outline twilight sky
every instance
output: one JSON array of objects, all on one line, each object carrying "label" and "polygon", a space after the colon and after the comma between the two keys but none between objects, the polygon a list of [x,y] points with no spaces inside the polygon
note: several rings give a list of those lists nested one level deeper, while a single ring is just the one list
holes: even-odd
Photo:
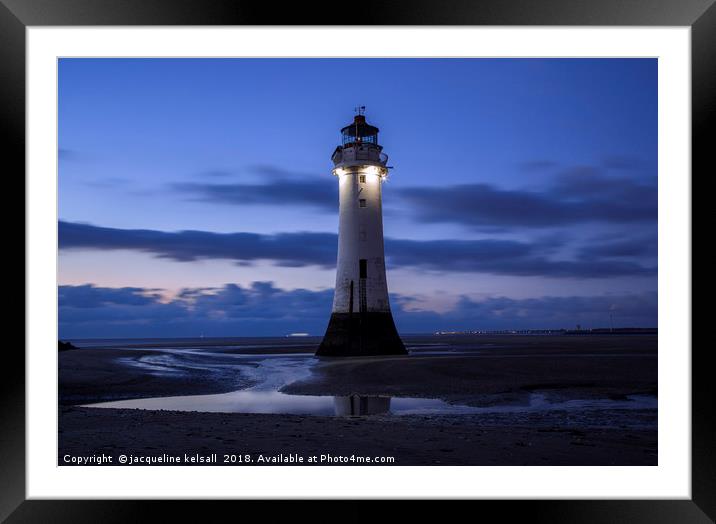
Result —
[{"label": "twilight sky", "polygon": [[322,336],[330,314],[337,247],[337,181],[332,175],[330,157],[356,105],[365,105],[367,120],[381,129],[379,140],[394,167],[383,193],[388,281],[396,324],[402,333],[460,329],[501,329],[626,326],[657,326],[657,67],[656,59],[61,59],[59,63],[59,312],[60,338],[283,335],[299,331]]}]

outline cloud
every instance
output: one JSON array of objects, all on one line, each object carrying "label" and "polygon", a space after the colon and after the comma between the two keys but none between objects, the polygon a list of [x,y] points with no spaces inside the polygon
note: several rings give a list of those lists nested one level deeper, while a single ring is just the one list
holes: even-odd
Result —
[{"label": "cloud", "polygon": [[396,321],[402,330],[409,332],[420,331],[421,326],[431,326],[431,331],[444,330],[513,329],[548,329],[573,328],[578,324],[585,328],[594,327],[608,327],[612,324],[616,327],[657,327],[658,300],[656,291],[623,295],[581,296],[555,297],[551,296],[523,299],[516,299],[504,297],[494,297],[478,301],[463,296],[453,309],[443,314],[428,312],[405,311],[401,308],[395,311]]},{"label": "cloud", "polygon": [[[219,288],[193,288],[182,290],[173,300],[161,301],[155,290],[136,288],[108,288],[91,285],[59,286],[59,325],[61,338],[180,336],[278,336],[298,331],[322,335],[328,322],[333,294],[332,290],[279,289],[272,282],[254,282],[245,288],[231,283]],[[462,296],[453,310],[444,313],[405,310],[405,306],[413,302],[412,297],[391,295],[392,309],[401,332],[426,332],[451,329],[493,329],[570,328],[577,324],[587,327],[608,327],[611,318],[616,326],[655,326],[657,307],[656,292],[630,295],[581,297],[544,297],[521,300],[499,297],[478,301]]]},{"label": "cloud", "polygon": [[271,178],[287,180],[306,179],[315,178],[317,175],[289,170],[270,164],[254,164],[247,167],[247,171],[253,174],[266,178]]},{"label": "cloud", "polygon": [[[338,207],[338,190],[334,180],[326,174],[322,177],[306,173],[290,171],[268,164],[254,164],[246,167],[239,171],[220,169],[211,169],[199,173],[199,179],[214,179],[214,181],[170,183],[167,188],[191,201],[207,202],[216,204],[240,206],[258,205],[281,206],[306,206],[313,207],[321,211],[335,213]],[[238,174],[243,179],[239,182],[219,181]]]},{"label": "cloud", "polygon": [[[337,247],[337,235],[330,233],[300,232],[269,235],[250,233],[219,233],[196,231],[167,232],[148,230],[126,230],[60,221],[59,226],[59,249],[90,249],[113,250],[125,249],[149,253],[155,256],[185,262],[203,259],[221,259],[244,263],[260,260],[271,260],[282,266],[297,267],[315,265],[331,268],[335,266]],[[391,267],[419,267],[442,271],[465,271],[504,275],[591,278],[619,276],[646,276],[655,274],[655,269],[629,261],[594,258],[590,259],[560,260],[547,257],[554,248],[547,239],[544,246],[537,241],[532,243],[511,240],[480,239],[476,240],[411,240],[386,238],[386,263]]]},{"label": "cloud", "polygon": [[392,267],[412,266],[449,271],[480,272],[500,275],[587,278],[599,278],[619,276],[643,276],[655,274],[653,268],[645,267],[635,262],[604,260],[593,258],[589,260],[557,260],[545,257],[542,253],[550,250],[551,246],[507,240],[449,240],[441,241],[437,240],[425,241],[386,239],[386,252],[388,256],[388,262]]},{"label": "cloud", "polygon": [[240,169],[213,168],[204,170],[198,173],[199,178],[209,177],[210,178],[225,178],[237,175],[254,175],[264,180],[269,179],[282,179],[287,180],[310,177],[312,175],[307,175],[302,173],[286,170],[280,167],[267,164],[253,164]]},{"label": "cloud", "polygon": [[225,178],[234,175],[234,171],[223,169],[209,169],[199,173],[199,177],[218,178]]},{"label": "cloud", "polygon": [[116,250],[123,249],[150,253],[158,257],[184,262],[206,259],[225,259],[237,261],[273,260],[279,264],[289,266],[322,265],[327,266],[335,264],[337,240],[336,234],[302,232],[271,235],[264,235],[252,233],[217,233],[198,231],[167,232],[151,230],[135,230],[101,227],[85,224],[59,221],[59,249],[93,249]]},{"label": "cloud", "polygon": [[59,290],[58,299],[60,307],[66,304],[70,304],[74,307],[79,308],[95,308],[110,305],[129,305],[138,306],[151,304],[156,301],[159,297],[155,290],[149,290],[142,288],[131,287],[113,288],[103,288],[100,293],[97,288],[90,284],[85,285],[71,286],[60,286]]},{"label": "cloud", "polygon": [[172,300],[163,302],[152,291],[135,288],[106,288],[89,284],[78,286],[59,286],[59,328],[61,338],[147,336],[198,336],[202,334],[209,336],[258,336],[283,335],[296,331],[305,331],[308,325],[314,333],[324,329],[330,314],[333,291],[284,290],[277,288],[270,282],[254,282],[247,288],[230,283],[220,288],[196,288],[184,289]]},{"label": "cloud", "polygon": [[[484,231],[497,231],[509,228],[551,228],[590,223],[625,224],[657,221],[657,190],[656,179],[638,179],[610,174],[603,169],[591,166],[572,166],[550,177],[551,182],[541,190],[527,189],[507,189],[484,183],[455,185],[442,187],[394,187],[392,205],[402,200],[401,214],[423,223],[453,223]],[[229,205],[309,206],[322,212],[336,213],[338,204],[338,186],[326,177],[286,171],[272,165],[258,165],[247,168],[249,172],[262,178],[261,183],[176,183],[169,188],[191,200]],[[604,162],[606,169],[629,170],[638,165],[637,160],[627,157],[608,157]],[[536,160],[520,164],[521,169],[527,171],[541,171],[553,169],[557,164],[548,160]]]},{"label": "cloud", "polygon": [[259,184],[236,183],[232,184],[185,183],[172,184],[171,188],[175,191],[184,195],[191,200],[238,206],[255,205],[272,205],[311,206],[327,212],[337,213],[338,205],[338,194],[337,185],[332,180],[316,179],[297,180],[273,179],[265,183]]},{"label": "cloud", "polygon": [[[422,188],[406,188],[399,192],[413,214],[420,222],[431,223],[455,223],[470,226],[503,227],[507,226],[534,227],[544,227],[564,224],[570,218],[570,211],[564,206],[547,195],[529,191],[502,190],[488,184],[464,184],[454,186]],[[529,221],[526,215],[534,219]]]},{"label": "cloud", "polygon": [[454,223],[478,229],[519,228],[529,229],[566,226],[596,222],[616,224],[647,222],[655,222],[657,218],[657,189],[655,181],[637,181],[629,178],[609,176],[594,168],[586,166],[568,169],[556,176],[552,184],[543,191],[502,189],[489,184],[466,184],[444,187],[416,188],[405,188],[398,192],[415,218],[423,223]]},{"label": "cloud", "polygon": [[656,259],[658,251],[658,243],[657,234],[656,233],[646,236],[634,238],[620,238],[598,241],[593,241],[590,245],[582,247],[578,252],[578,257],[582,259],[596,259],[631,258],[643,259],[647,257]]},{"label": "cloud", "polygon": [[613,155],[605,158],[603,162],[604,166],[608,169],[621,170],[635,170],[643,167],[643,163],[638,158],[627,155]]}]

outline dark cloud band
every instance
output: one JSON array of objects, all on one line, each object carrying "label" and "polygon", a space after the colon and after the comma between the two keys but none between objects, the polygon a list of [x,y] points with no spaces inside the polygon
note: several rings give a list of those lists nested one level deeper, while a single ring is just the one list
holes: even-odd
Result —
[{"label": "dark cloud band", "polygon": [[542,191],[515,190],[503,190],[487,184],[469,184],[454,186],[430,188],[405,188],[400,193],[417,220],[428,223],[453,223],[481,229],[515,227],[532,229],[537,228],[571,226],[576,224],[595,223],[621,224],[643,222],[657,222],[657,189],[655,183],[606,176],[596,169],[585,167],[565,171],[555,178],[554,184]]},{"label": "dark cloud band", "polygon": [[[645,178],[616,176],[609,174],[608,169],[585,166],[576,166],[563,170],[551,178],[542,190],[503,189],[494,185],[481,183],[456,185],[441,187],[391,187],[391,206],[400,208],[404,215],[423,223],[452,223],[478,229],[495,230],[518,227],[527,229],[560,227],[589,223],[628,224],[639,222],[655,222],[657,217],[657,190],[655,177]],[[172,185],[171,189],[192,200],[242,206],[249,205],[268,205],[309,206],[322,211],[335,213],[337,208],[337,187],[327,179],[297,173],[293,174],[264,165],[261,172],[270,173],[265,183],[256,184],[238,183],[185,183]],[[554,167],[553,163],[544,160],[528,164],[528,169]]]},{"label": "dark cloud band", "polygon": [[[329,233],[301,232],[266,235],[251,233],[218,233],[198,231],[166,232],[162,231],[118,229],[61,221],[59,225],[59,249],[135,250],[178,261],[187,262],[202,259],[221,259],[244,263],[260,260],[270,260],[279,265],[294,267],[316,265],[328,268],[334,267],[336,259],[337,235]],[[589,278],[621,276],[653,275],[656,270],[631,261],[582,257],[575,260],[555,260],[547,256],[553,246],[510,240],[409,240],[388,238],[386,242],[387,263],[392,267],[420,267],[443,271],[479,272],[503,275]]]}]

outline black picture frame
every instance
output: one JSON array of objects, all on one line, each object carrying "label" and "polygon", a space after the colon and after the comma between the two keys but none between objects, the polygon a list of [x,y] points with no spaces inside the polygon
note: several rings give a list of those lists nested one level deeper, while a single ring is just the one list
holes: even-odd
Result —
[{"label": "black picture frame", "polygon": [[[353,25],[500,25],[691,26],[692,62],[692,172],[704,177],[716,172],[712,144],[707,137],[714,136],[716,80],[716,7],[713,0],[463,0],[443,2],[420,0],[379,3],[275,3],[258,0],[0,0],[0,108],[6,139],[5,164],[14,166],[5,172],[19,182],[25,167],[25,29],[30,26],[132,25],[345,25],[348,20]],[[691,349],[692,365],[692,498],[688,500],[577,500],[472,501],[469,511],[484,517],[496,516],[500,521],[525,520],[540,522],[635,522],[662,523],[713,522],[716,517],[716,479],[714,415],[714,389],[708,359],[709,347],[694,345]],[[25,500],[25,357],[17,348],[5,348],[6,367],[0,382],[2,389],[2,420],[0,440],[0,519],[10,522],[119,522],[152,520],[213,521],[218,509],[236,512],[235,504],[243,504],[242,513],[226,517],[232,518],[265,509],[256,507],[257,502],[94,500],[89,501]],[[351,509],[341,509],[341,520],[362,520],[375,517],[374,502],[347,501]],[[270,502],[273,522],[277,512],[290,511],[294,517],[306,510],[306,516],[316,517],[315,509],[305,509],[303,501]],[[426,517],[447,517],[438,504],[427,509],[421,501],[410,506]]]}]

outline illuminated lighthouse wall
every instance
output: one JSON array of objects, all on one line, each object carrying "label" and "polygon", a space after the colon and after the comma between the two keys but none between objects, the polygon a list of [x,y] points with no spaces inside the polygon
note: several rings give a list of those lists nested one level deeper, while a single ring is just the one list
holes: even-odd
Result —
[{"label": "illuminated lighthouse wall", "polygon": [[342,129],[342,145],[337,147],[332,157],[335,166],[333,173],[337,176],[339,185],[339,239],[336,281],[332,313],[324,338],[317,352],[318,356],[393,355],[407,353],[395,327],[390,308],[385,267],[382,216],[382,184],[388,172],[387,158],[378,142],[378,128],[367,124],[364,115],[358,114],[352,123]]}]

